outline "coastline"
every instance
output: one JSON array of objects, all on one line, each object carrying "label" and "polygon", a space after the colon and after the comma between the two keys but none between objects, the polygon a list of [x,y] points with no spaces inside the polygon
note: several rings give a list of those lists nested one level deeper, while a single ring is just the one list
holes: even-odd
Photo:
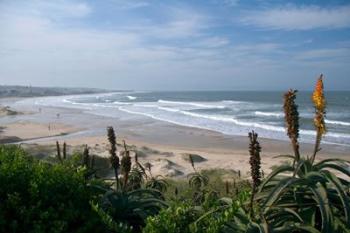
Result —
[{"label": "coastline", "polygon": [[[1,134],[7,137],[15,136],[25,140],[18,143],[45,145],[54,145],[56,140],[62,143],[65,141],[68,145],[78,148],[84,144],[88,145],[92,153],[104,157],[108,156],[108,147],[106,135],[106,126],[113,126],[117,134],[117,139],[120,144],[124,139],[128,145],[134,145],[134,149],[146,155],[140,158],[140,162],[149,162],[153,165],[155,174],[180,177],[192,172],[190,164],[184,158],[184,154],[189,153],[199,155],[206,160],[195,165],[199,169],[227,169],[240,170],[243,176],[249,176],[249,169],[248,137],[227,135],[209,130],[177,125],[141,116],[120,112],[117,116],[109,117],[91,114],[81,109],[54,107],[41,107],[40,112],[37,106],[18,104],[18,99],[6,99],[8,105],[18,111],[25,112],[26,114],[5,117],[1,117],[1,125],[5,128]],[[292,153],[292,149],[288,141],[283,141],[263,138],[259,138],[262,149],[262,167],[266,174],[271,171],[271,167],[285,161],[284,159],[273,159],[276,155]],[[348,147],[324,144],[317,158],[338,158],[349,159]],[[313,149],[313,144],[301,143],[301,154],[310,155]],[[48,125],[52,125],[53,129],[48,130]]]}]

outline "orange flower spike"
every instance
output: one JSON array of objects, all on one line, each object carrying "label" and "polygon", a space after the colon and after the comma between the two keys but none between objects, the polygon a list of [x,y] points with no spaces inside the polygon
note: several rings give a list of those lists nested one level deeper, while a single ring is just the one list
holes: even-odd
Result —
[{"label": "orange flower spike", "polygon": [[325,105],[326,105],[324,96],[323,79],[322,80],[323,76],[322,74],[317,81],[314,92],[313,93],[312,99],[316,109],[322,112],[325,110]]},{"label": "orange flower spike", "polygon": [[326,133],[326,127],[324,117],[325,117],[325,113],[326,103],[324,95],[323,79],[323,75],[321,73],[321,75],[317,81],[314,92],[313,91],[312,99],[315,107],[316,113],[314,120],[314,124],[318,131],[319,131],[320,135],[322,135]]},{"label": "orange flower spike", "polygon": [[322,81],[323,75],[321,74],[317,81],[314,92],[313,91],[312,99],[315,108],[314,125],[316,129],[316,139],[315,146],[313,154],[311,158],[311,163],[313,163],[315,159],[317,153],[320,149],[319,147],[320,145],[322,136],[326,133],[325,115],[326,113],[325,108],[326,110],[326,101],[324,96],[323,79]]},{"label": "orange flower spike", "polygon": [[317,128],[321,135],[325,134],[326,132],[326,128],[323,116],[322,115],[319,115],[315,116],[314,120],[314,124],[316,128]]}]

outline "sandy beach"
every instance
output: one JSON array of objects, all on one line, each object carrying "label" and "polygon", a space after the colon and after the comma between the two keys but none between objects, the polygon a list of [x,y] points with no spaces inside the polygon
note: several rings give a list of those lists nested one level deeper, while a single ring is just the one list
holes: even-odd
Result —
[{"label": "sandy beach", "polygon": [[[72,151],[79,149],[83,145],[88,145],[92,154],[103,157],[108,157],[108,144],[106,136],[106,127],[113,126],[116,130],[118,143],[122,143],[123,139],[138,154],[142,163],[148,162],[152,164],[153,173],[170,177],[183,177],[193,171],[187,159],[189,153],[200,156],[203,161],[196,163],[197,169],[226,169],[238,171],[245,177],[249,177],[249,170],[248,137],[225,135],[217,132],[201,129],[181,126],[144,117],[121,112],[112,117],[101,116],[88,113],[81,109],[50,107],[40,107],[23,102],[19,99],[3,99],[0,104],[9,106],[16,111],[26,113],[0,117],[1,127],[0,139],[2,143],[11,141],[27,145],[38,145],[50,147],[54,155],[54,145],[55,141],[65,142],[70,146]],[[271,171],[271,167],[286,161],[272,157],[283,154],[292,154],[290,142],[260,138],[260,143],[262,147],[262,168],[266,174]],[[324,144],[318,158],[335,157],[349,159],[349,148],[342,146]],[[303,143],[301,147],[302,154],[310,155],[314,145]],[[123,147],[119,147],[119,152]]]}]

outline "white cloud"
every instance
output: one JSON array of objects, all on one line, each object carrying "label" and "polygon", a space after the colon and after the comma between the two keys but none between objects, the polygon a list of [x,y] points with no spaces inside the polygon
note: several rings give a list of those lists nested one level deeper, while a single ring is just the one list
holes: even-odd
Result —
[{"label": "white cloud", "polygon": [[86,3],[82,2],[68,2],[64,0],[60,0],[62,1],[49,1],[39,2],[38,5],[38,9],[41,13],[46,14],[46,12],[55,17],[70,18],[78,18],[85,17],[91,13],[92,11],[91,7]]},{"label": "white cloud", "polygon": [[[90,13],[96,9],[83,2],[59,1],[61,5],[34,0],[22,6],[14,5],[0,8],[0,83],[8,84],[59,85],[108,87],[115,88],[156,89],[166,88],[170,89],[193,88],[234,88],[241,83],[246,83],[248,89],[247,78],[255,87],[263,75],[281,77],[281,73],[285,72],[291,62],[309,64],[308,56],[316,56],[317,52],[306,54],[301,54],[282,59],[284,46],[276,42],[266,43],[252,42],[240,43],[228,36],[216,34],[209,30],[213,26],[212,22],[218,22],[193,8],[173,6],[162,8],[164,14],[156,15],[162,17],[138,18],[130,22],[113,21],[113,27],[99,27],[100,23],[95,21],[91,24],[85,24],[85,19],[97,19]],[[327,52],[318,52],[318,56],[327,57]],[[80,9],[80,13],[72,13],[71,9]],[[79,7],[79,4],[85,4],[87,8]],[[78,21],[83,24],[69,24]],[[277,59],[272,56],[280,55]],[[267,86],[268,82],[262,82]]]},{"label": "white cloud", "polygon": [[11,2],[8,4],[3,4],[1,9],[2,13],[10,13],[14,15],[28,15],[40,17],[44,17],[58,20],[62,19],[75,18],[82,18],[88,16],[92,12],[92,8],[88,3],[81,1],[76,1],[62,0],[52,1],[37,0],[33,1],[26,1],[21,4],[21,6],[16,5],[16,1]]},{"label": "white cloud", "polygon": [[346,28],[350,27],[350,6],[327,7],[309,6],[301,6],[297,7],[288,5],[283,7],[258,11],[254,11],[246,12],[242,19],[242,22],[247,25],[252,25],[260,28],[267,29],[296,30],[325,29],[331,29]]},{"label": "white cloud", "polygon": [[186,9],[175,7],[166,7],[162,9],[165,13],[165,19],[159,22],[150,20],[149,22],[140,25],[134,26],[128,25],[122,28],[126,31],[136,33],[145,37],[160,39],[188,39],[192,37],[197,37],[202,35],[202,32],[210,27],[208,17],[199,13],[192,9]]},{"label": "white cloud", "polygon": [[[81,9],[77,5],[72,6],[70,2],[60,2],[67,4],[58,6],[35,1],[31,5],[27,3],[25,7],[28,11],[14,5],[8,6],[0,17],[0,76],[0,83],[20,83],[29,82],[45,85],[74,85],[78,86],[95,83],[103,87],[117,78],[121,83],[129,78],[133,79],[151,74],[157,77],[168,72],[175,73],[171,69],[183,69],[182,64],[187,66],[186,61],[190,61],[200,57],[205,59],[212,55],[201,48],[195,49],[186,49],[168,45],[171,39],[184,39],[201,35],[203,19],[201,15],[188,9],[182,10],[176,8],[169,10],[170,14],[164,22],[155,22],[139,28],[126,27],[122,29],[118,27],[114,30],[101,29],[97,27],[65,27],[64,22],[67,17],[84,17],[82,12],[77,15],[72,16],[70,9]],[[165,40],[163,45],[160,41],[156,44],[147,42],[157,39]],[[204,40],[208,37],[201,37],[196,40]]]},{"label": "white cloud", "polygon": [[344,48],[335,48],[329,49],[331,48],[318,49],[314,49],[301,52],[297,54],[296,59],[307,60],[316,60],[325,59],[328,61],[336,59],[339,59],[344,61],[345,58],[350,59],[350,48],[346,48],[342,47]]}]

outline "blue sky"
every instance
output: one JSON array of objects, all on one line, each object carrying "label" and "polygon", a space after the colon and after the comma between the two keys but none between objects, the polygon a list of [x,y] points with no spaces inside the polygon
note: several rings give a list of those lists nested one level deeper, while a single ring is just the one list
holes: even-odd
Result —
[{"label": "blue sky", "polygon": [[327,1],[231,0],[186,1],[176,0],[111,0],[97,1],[69,0],[45,1],[35,0],[31,1],[1,0],[0,8],[0,83],[12,84],[48,86],[74,86],[145,90],[284,90],[290,88],[311,89],[317,76],[324,72],[326,87],[330,90],[350,90],[350,1]]}]

